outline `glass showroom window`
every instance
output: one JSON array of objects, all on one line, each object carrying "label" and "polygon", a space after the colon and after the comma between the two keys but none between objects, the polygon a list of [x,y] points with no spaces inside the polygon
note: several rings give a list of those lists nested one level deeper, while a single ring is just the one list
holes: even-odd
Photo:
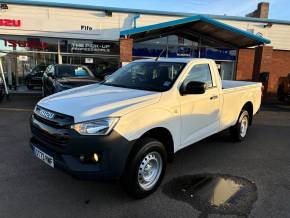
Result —
[{"label": "glass showroom window", "polygon": [[16,87],[20,84],[24,84],[26,75],[27,75],[31,72],[33,72],[37,69],[42,69],[46,66],[57,61],[57,39],[49,39],[33,37],[19,36],[0,36],[0,51],[3,68],[7,82],[10,88],[12,88],[12,86]]},{"label": "glass showroom window", "polygon": [[93,72],[101,77],[106,74],[114,72],[119,67],[119,46],[118,42],[99,41],[89,40],[65,39],[23,36],[0,36],[0,53],[6,78],[10,87],[14,86],[16,87],[25,83],[25,79],[28,74],[44,68],[49,65],[59,63],[74,64],[87,65]]},{"label": "glass showroom window", "polygon": [[159,56],[164,49],[166,50],[162,55],[162,57],[197,57],[198,52],[197,51],[197,47],[198,43],[196,41],[192,41],[176,35],[171,35],[169,36],[163,37],[145,41],[143,42],[138,42],[134,43],[133,54],[134,58],[143,57],[155,57]]}]

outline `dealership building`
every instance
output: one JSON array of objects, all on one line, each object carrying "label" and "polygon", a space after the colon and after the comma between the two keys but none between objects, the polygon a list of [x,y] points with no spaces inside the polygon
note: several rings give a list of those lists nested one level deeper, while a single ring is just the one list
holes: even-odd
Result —
[{"label": "dealership building", "polygon": [[111,73],[122,65],[134,60],[144,58],[151,58],[161,55],[167,57],[211,58],[217,61],[222,79],[235,80],[259,80],[260,73],[269,72],[269,81],[266,87],[269,93],[276,93],[279,78],[287,75],[290,71],[290,21],[268,19],[269,3],[260,3],[255,11],[243,17],[212,15],[201,15],[189,13],[185,13],[132,9],[69,4],[28,1],[9,0],[1,2],[0,17],[0,56],[4,71],[9,84],[13,82],[19,85],[23,84],[25,75],[35,67],[42,64],[47,65],[55,63],[82,64],[86,65],[96,74]]}]

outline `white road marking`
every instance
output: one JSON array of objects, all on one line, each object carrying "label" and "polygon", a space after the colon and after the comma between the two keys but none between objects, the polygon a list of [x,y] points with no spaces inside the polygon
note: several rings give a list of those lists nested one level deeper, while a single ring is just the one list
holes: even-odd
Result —
[{"label": "white road marking", "polygon": [[30,109],[16,108],[0,108],[0,111],[9,111],[24,112],[32,112],[33,110],[34,109]]}]

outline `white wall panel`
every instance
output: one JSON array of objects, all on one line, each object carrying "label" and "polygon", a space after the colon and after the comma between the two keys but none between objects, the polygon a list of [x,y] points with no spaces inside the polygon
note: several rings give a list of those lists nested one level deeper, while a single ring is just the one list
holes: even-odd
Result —
[{"label": "white wall panel", "polygon": [[[134,19],[135,13],[125,13],[113,12],[111,16],[107,16],[104,11],[95,11],[72,9],[64,9],[60,8],[44,7],[17,5],[13,5],[9,4],[9,10],[0,12],[0,19],[18,19],[22,21],[22,27],[0,27],[0,34],[17,35],[44,36],[52,37],[71,38],[103,40],[118,40],[120,31],[133,28]],[[286,50],[290,50],[290,25],[282,24],[274,24],[270,27],[265,27],[265,23],[245,21],[221,20],[220,21],[244,30],[253,30],[253,34],[261,34],[272,41],[271,45],[276,49]],[[142,14],[137,20],[137,27],[138,27],[160,23],[182,18],[177,16],[152,15],[146,14]],[[81,30],[81,25],[92,27],[92,30]]]}]

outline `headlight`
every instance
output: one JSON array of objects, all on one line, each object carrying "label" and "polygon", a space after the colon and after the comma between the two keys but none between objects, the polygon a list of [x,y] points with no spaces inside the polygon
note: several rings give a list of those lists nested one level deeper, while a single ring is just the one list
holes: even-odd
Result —
[{"label": "headlight", "polygon": [[120,119],[115,117],[113,118],[114,117],[110,118],[106,118],[79,123],[73,125],[70,127],[79,133],[79,134],[86,135],[108,135],[114,127],[118,121]]}]

